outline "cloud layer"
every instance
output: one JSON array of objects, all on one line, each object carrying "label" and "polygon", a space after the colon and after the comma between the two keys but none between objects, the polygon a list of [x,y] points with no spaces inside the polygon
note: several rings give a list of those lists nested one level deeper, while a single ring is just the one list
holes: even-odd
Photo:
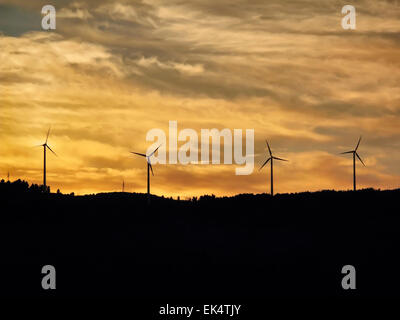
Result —
[{"label": "cloud layer", "polygon": [[[360,134],[364,139],[359,150],[368,167],[358,169],[359,187],[393,188],[399,186],[400,90],[400,4],[396,1],[357,1],[357,30],[342,30],[341,25],[341,9],[345,2],[300,0],[292,1],[167,1],[54,1],[57,12],[57,30],[50,32],[40,31],[41,1],[0,1],[0,139],[0,169],[3,177],[8,173],[40,184],[42,172],[42,150],[31,146],[41,143],[50,124],[53,128],[49,143],[60,156],[56,158],[48,157],[48,180],[53,189],[81,193],[119,190],[124,178],[129,191],[144,192],[146,185],[146,164],[128,153],[132,150],[144,152],[151,143],[145,141],[147,130],[158,128],[168,131],[168,120],[177,120],[179,129],[192,128],[199,133],[202,128],[255,129],[255,166],[265,159],[265,138],[269,139],[277,155],[291,160],[276,167],[276,192],[289,192],[330,188],[351,189],[351,158],[339,156],[339,152],[353,149]],[[234,166],[157,165],[152,183],[153,193],[186,196],[211,193],[219,195],[268,191],[268,170],[247,176],[235,176]]]}]

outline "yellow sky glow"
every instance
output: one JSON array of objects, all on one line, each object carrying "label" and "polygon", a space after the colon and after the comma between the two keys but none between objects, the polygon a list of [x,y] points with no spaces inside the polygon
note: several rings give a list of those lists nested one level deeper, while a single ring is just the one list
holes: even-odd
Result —
[{"label": "yellow sky glow", "polygon": [[41,1],[0,1],[0,91],[0,177],[22,178],[32,183],[42,183],[43,150],[34,145],[43,143],[48,127],[52,126],[49,144],[59,157],[48,154],[48,183],[52,189],[79,194],[119,191],[125,179],[125,191],[146,192],[146,162],[129,151],[145,152],[152,142],[146,142],[146,133],[154,127],[168,131],[168,121],[178,121],[178,129],[191,128],[200,134],[200,129],[255,129],[255,171],[249,176],[235,176],[236,165],[155,165],[151,184],[152,194],[187,197],[204,194],[231,195],[239,193],[269,192],[269,170],[257,171],[267,156],[265,138],[269,140],[276,156],[290,159],[288,163],[277,163],[274,171],[276,192],[294,192],[325,189],[350,189],[352,185],[352,156],[340,156],[340,152],[353,149],[359,136],[364,136],[359,152],[367,166],[357,166],[358,187],[397,188],[400,181],[400,89],[400,4],[396,1],[357,1],[357,30],[342,30],[341,11],[344,1],[190,1],[186,2],[150,0],[136,1],[54,1],[57,12],[57,30],[49,32],[40,30]]}]

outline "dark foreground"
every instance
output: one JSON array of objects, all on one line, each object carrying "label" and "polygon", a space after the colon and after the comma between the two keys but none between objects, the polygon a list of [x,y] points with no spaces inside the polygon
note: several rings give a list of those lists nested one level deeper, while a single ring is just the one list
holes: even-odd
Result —
[{"label": "dark foreground", "polygon": [[[330,191],[277,196],[272,199],[267,195],[242,195],[231,198],[206,197],[196,201],[179,201],[155,197],[148,207],[144,195],[118,193],[79,197],[35,192],[2,184],[0,191],[1,209],[0,219],[1,277],[0,296],[51,297],[126,297],[164,301],[221,299],[235,301],[283,297],[336,297],[340,298],[375,297],[399,297],[400,274],[399,245],[399,190],[383,191],[334,192]],[[52,265],[56,268],[57,290],[43,290],[41,268],[45,265]],[[343,290],[341,284],[343,276],[341,270],[344,265],[353,265],[356,269],[356,290]]]}]

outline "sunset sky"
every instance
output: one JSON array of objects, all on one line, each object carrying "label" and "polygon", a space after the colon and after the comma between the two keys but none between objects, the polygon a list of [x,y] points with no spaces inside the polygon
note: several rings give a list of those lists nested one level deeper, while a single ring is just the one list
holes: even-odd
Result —
[{"label": "sunset sky", "polygon": [[[130,151],[144,152],[153,143],[146,141],[146,134],[152,127],[168,131],[168,121],[178,121],[178,129],[191,128],[200,134],[200,129],[255,129],[255,170],[251,175],[235,176],[236,165],[155,165],[151,185],[153,194],[180,197],[206,194],[227,195],[269,192],[269,169],[257,171],[267,157],[265,139],[269,140],[275,155],[291,161],[275,165],[275,192],[279,193],[311,190],[352,188],[352,157],[338,153],[354,149],[359,136],[363,136],[359,152],[366,165],[357,164],[358,187],[398,188],[400,180],[400,1],[360,0],[355,1],[309,0],[220,0],[66,1],[0,0],[0,178],[6,178],[8,170],[12,179],[22,178],[32,183],[42,183],[43,150],[34,146],[44,142],[48,127],[52,126],[49,144],[59,157],[47,153],[48,182],[52,190],[78,194],[120,191],[123,178],[128,192],[146,192],[146,164],[144,159],[131,155]],[[56,31],[41,30],[41,7],[52,4],[58,10]],[[357,11],[356,30],[343,30],[341,8],[347,4],[353,4]]]}]

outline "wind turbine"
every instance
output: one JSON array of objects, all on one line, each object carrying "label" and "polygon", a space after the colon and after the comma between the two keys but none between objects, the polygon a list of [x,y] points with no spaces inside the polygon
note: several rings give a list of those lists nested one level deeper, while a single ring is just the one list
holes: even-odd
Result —
[{"label": "wind turbine", "polygon": [[146,158],[147,162],[147,194],[148,204],[150,201],[150,176],[149,171],[151,170],[152,175],[154,176],[154,175],[150,159],[159,148],[161,145],[154,150],[154,151],[148,155],[142,153],[132,152],[131,153],[141,156]]},{"label": "wind turbine", "polygon": [[43,184],[45,192],[47,192],[46,181],[46,149],[48,148],[53,154],[57,156],[57,154],[52,150],[48,144],[47,144],[51,128],[49,128],[47,134],[46,139],[44,144],[38,146],[43,146],[44,154],[43,174]]},{"label": "wind turbine", "polygon": [[270,181],[271,191],[271,196],[273,196],[273,160],[285,161],[289,161],[288,160],[280,158],[273,156],[272,152],[267,140],[266,141],[266,142],[268,149],[270,157],[268,158],[260,168],[259,170],[261,170],[270,160],[271,168],[271,172],[270,176],[271,182]]},{"label": "wind turbine", "polygon": [[361,141],[361,135],[360,137],[357,144],[356,148],[354,150],[341,153],[342,154],[347,154],[352,153],[353,155],[353,190],[356,191],[356,157],[358,158],[361,163],[362,163],[364,167],[365,165],[364,163],[358,154],[357,151]]}]

